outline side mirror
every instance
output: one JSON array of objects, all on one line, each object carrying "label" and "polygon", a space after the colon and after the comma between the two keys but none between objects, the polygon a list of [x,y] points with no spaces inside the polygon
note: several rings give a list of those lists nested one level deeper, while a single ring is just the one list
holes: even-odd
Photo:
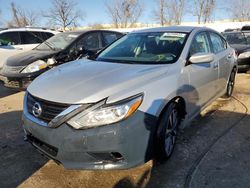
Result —
[{"label": "side mirror", "polygon": [[214,62],[215,56],[213,53],[197,53],[193,55],[189,58],[189,62],[193,64],[208,63],[212,62],[213,60]]},{"label": "side mirror", "polygon": [[57,61],[53,58],[49,58],[47,61],[47,64],[50,66],[54,65],[56,62]]},{"label": "side mirror", "polygon": [[89,51],[82,46],[80,46],[76,48],[75,52],[74,52],[76,56],[83,55],[83,56],[88,55]]}]

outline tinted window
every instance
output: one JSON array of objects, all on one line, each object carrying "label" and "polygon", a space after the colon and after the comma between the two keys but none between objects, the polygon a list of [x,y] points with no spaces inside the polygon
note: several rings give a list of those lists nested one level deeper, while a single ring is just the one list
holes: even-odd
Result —
[{"label": "tinted window", "polygon": [[227,40],[229,44],[247,44],[247,41],[245,35],[243,33],[239,32],[240,33],[225,33],[223,34],[226,39]]},{"label": "tinted window", "polygon": [[96,60],[103,61],[121,63],[128,63],[149,64],[156,64],[173,63],[177,60],[179,56],[182,51],[185,41],[187,35],[185,33],[165,32],[152,32],[148,33],[135,33],[129,34],[123,37],[115,42],[101,53]]},{"label": "tinted window", "polygon": [[[97,50],[101,48],[99,37],[99,33],[91,33],[84,35],[84,37],[78,42],[77,46],[83,47],[88,50]],[[81,45],[83,46],[80,46]]]},{"label": "tinted window", "polygon": [[211,51],[208,38],[206,33],[204,31],[203,33],[199,33],[199,34],[195,36],[194,40],[192,42],[190,49],[190,55],[192,55],[198,53],[210,53]]},{"label": "tinted window", "polygon": [[119,38],[120,38],[116,33],[108,32],[103,32],[104,46],[106,46],[110,44]]},{"label": "tinted window", "polygon": [[0,34],[0,41],[1,45],[16,45],[20,44],[20,37],[18,32],[6,32],[8,33],[4,33]]},{"label": "tinted window", "polygon": [[246,36],[247,44],[250,44],[250,33],[248,32],[244,32],[245,38]]},{"label": "tinted window", "polygon": [[35,44],[43,42],[42,38],[39,32],[20,32],[21,37],[22,41],[22,44]]},{"label": "tinted window", "polygon": [[224,40],[219,35],[215,33],[211,33],[210,31],[210,36],[213,48],[214,53],[218,53],[226,49],[226,44]]},{"label": "tinted window", "polygon": [[47,32],[42,32],[44,40],[46,40],[53,36],[54,36],[54,34]]},{"label": "tinted window", "polygon": [[48,39],[53,36],[54,36],[54,34],[46,32],[39,32],[41,37],[42,37],[43,42],[44,41]]}]

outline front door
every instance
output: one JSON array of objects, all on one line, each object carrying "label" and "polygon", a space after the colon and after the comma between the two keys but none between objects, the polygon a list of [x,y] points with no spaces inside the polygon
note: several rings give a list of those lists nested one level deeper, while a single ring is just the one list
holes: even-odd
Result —
[{"label": "front door", "polygon": [[[188,94],[187,96],[188,98],[188,102],[187,107],[189,112],[190,112],[189,116],[191,116],[195,114],[207,103],[216,95],[216,90],[218,78],[218,63],[216,59],[215,61],[206,63],[198,64],[191,64],[189,63],[185,68],[188,73],[189,77],[189,84],[186,89]],[[212,51],[207,32],[202,32],[197,34],[194,38],[190,47],[189,55],[190,57],[195,54],[200,53],[212,53]]]}]

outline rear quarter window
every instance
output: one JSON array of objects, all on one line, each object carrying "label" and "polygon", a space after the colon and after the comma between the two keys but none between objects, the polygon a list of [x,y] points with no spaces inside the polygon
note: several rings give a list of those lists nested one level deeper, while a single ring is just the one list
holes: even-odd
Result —
[{"label": "rear quarter window", "polygon": [[47,32],[41,32],[42,36],[43,34],[43,39],[46,40],[53,36],[54,36],[54,34]]},{"label": "rear quarter window", "polygon": [[110,44],[122,36],[123,35],[116,34],[118,33],[107,32],[103,32],[104,47],[105,46],[106,46]]}]

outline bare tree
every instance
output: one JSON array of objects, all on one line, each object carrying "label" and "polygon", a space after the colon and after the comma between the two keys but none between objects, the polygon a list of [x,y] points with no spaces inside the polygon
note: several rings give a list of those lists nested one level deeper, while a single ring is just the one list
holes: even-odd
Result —
[{"label": "bare tree", "polygon": [[211,16],[212,16],[214,11],[216,7],[216,0],[194,0],[194,7],[193,14],[195,17],[196,15],[198,20],[197,20],[199,24],[203,21],[203,23],[207,23],[207,22],[211,21]]},{"label": "bare tree", "polygon": [[177,25],[181,24],[184,14],[184,10],[186,1],[184,0],[173,0],[169,2],[169,10],[172,12],[173,18],[172,20],[173,24],[177,24]]},{"label": "bare tree", "polygon": [[93,24],[89,24],[88,26],[92,29],[105,29],[105,26],[100,23],[95,23]]},{"label": "bare tree", "polygon": [[169,19],[168,20],[166,11],[167,9],[165,0],[156,0],[157,6],[156,10],[153,11],[154,17],[155,20],[159,22],[161,26],[163,26],[167,23]]},{"label": "bare tree", "polygon": [[158,0],[156,1],[157,5],[157,9],[153,12],[155,19],[156,20],[163,26],[164,25],[170,25],[177,24],[177,25],[181,23],[184,13],[185,3],[186,5],[186,0]]},{"label": "bare tree", "polygon": [[74,26],[72,27],[74,27],[78,25],[78,22],[84,18],[84,12],[77,9],[77,3],[73,0],[52,0],[52,6],[47,13],[43,13],[44,18],[45,16],[53,26],[60,27],[64,30],[68,27]]},{"label": "bare tree", "polygon": [[34,11],[30,11],[20,8],[22,7],[17,7],[15,3],[12,2],[11,4],[11,8],[12,20],[7,22],[7,26],[10,27],[17,27],[32,26],[36,25],[38,22],[39,15],[35,12]]},{"label": "bare tree", "polygon": [[236,21],[246,21],[250,20],[250,2],[247,0],[238,0],[236,4],[235,1],[231,0],[228,4],[228,7],[226,7],[227,11],[228,9],[230,13],[231,12],[232,19]]},{"label": "bare tree", "polygon": [[108,3],[109,2],[106,2],[106,6],[107,12],[113,23],[116,28],[125,28],[135,26],[133,25],[137,22],[141,15],[143,10],[142,5],[139,0],[113,0]]}]

